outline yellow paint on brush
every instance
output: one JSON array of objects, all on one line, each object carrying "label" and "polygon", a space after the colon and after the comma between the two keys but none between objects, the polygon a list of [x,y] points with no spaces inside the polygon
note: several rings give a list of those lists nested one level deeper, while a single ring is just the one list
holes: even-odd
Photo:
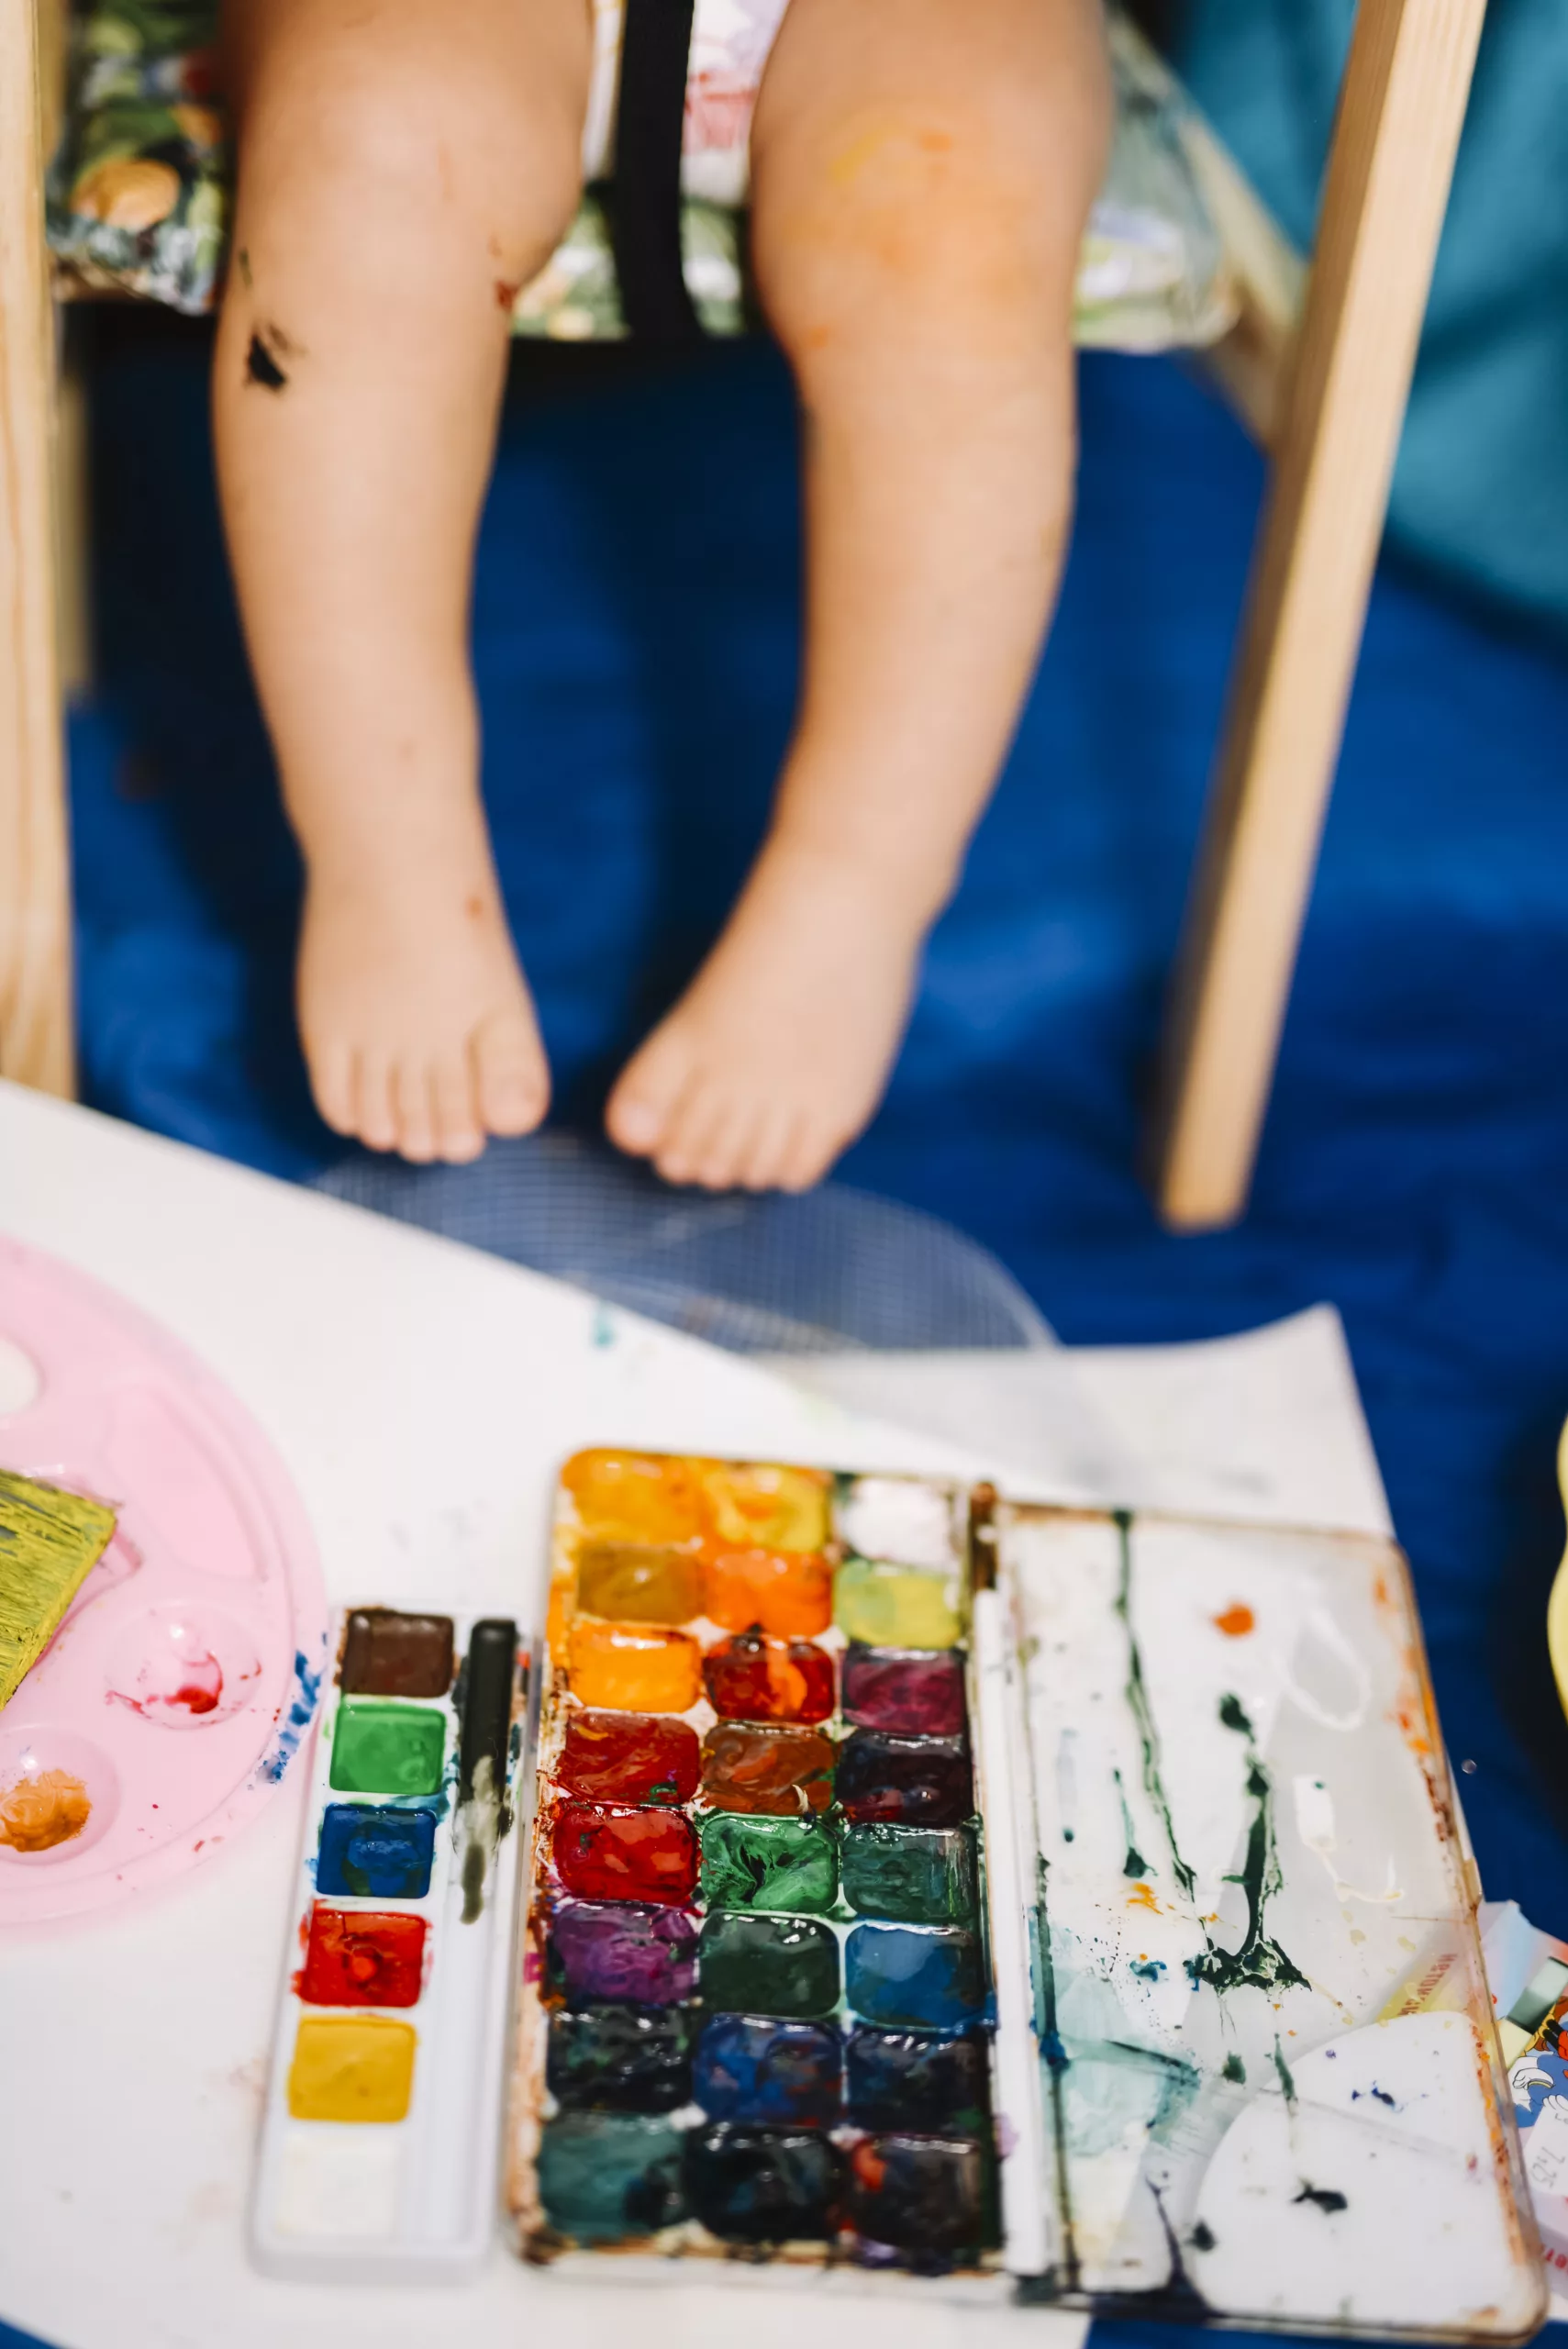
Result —
[{"label": "yellow paint on brush", "polygon": [[101,1504],[0,1469],[0,1708],[6,1704],[46,1647],[80,1586],[104,1551],[116,1528],[115,1512]]},{"label": "yellow paint on brush", "polygon": [[695,1638],[680,1631],[634,1624],[603,1622],[578,1617],[570,1629],[568,1647],[568,1675],[572,1693],[585,1707],[653,1713],[685,1712],[701,1694],[701,1652]]},{"label": "yellow paint on brush", "polygon": [[399,2123],[406,2115],[410,2103],[417,2034],[409,2023],[379,2015],[347,2019],[306,2017],[300,2023],[287,2084],[290,2115],[299,2120],[357,2123]]}]

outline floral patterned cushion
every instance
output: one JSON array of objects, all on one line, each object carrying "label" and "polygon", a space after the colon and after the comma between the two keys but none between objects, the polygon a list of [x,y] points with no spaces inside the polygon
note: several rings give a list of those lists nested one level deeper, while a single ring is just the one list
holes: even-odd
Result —
[{"label": "floral patterned cushion", "polygon": [[[231,149],[215,50],[217,0],[92,0],[75,22],[71,95],[64,132],[49,176],[49,240],[61,270],[84,285],[146,297],[193,314],[214,306],[225,263]],[[1232,324],[1237,309],[1219,240],[1207,215],[1184,143],[1193,111],[1175,80],[1125,21],[1110,20],[1118,113],[1109,170],[1084,240],[1077,284],[1076,336],[1081,344],[1144,351],[1214,341]],[[568,235],[545,269],[518,293],[513,316],[517,333],[562,340],[616,339],[625,334],[601,185],[590,184]],[[744,204],[721,204],[688,188],[684,206],[684,274],[701,323],[712,334],[739,334],[746,326]],[[687,161],[692,161],[693,117],[688,111]]]}]

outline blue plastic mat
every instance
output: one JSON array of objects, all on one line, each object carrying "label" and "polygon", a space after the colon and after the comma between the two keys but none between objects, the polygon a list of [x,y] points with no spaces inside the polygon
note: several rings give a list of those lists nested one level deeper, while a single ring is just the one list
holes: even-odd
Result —
[{"label": "blue plastic mat", "polygon": [[[1082,510],[1061,617],[1006,778],[930,954],[917,1018],[885,1109],[843,1166],[847,1178],[948,1217],[998,1252],[1066,1341],[1158,1341],[1229,1332],[1327,1297],[1341,1308],[1400,1533],[1412,1554],[1440,1706],[1488,1891],[1568,1932],[1568,1734],[1551,1691],[1541,1611],[1562,1532],[1551,1465],[1568,1372],[1568,662],[1396,574],[1380,578],[1251,1218],[1237,1233],[1183,1241],[1160,1231],[1135,1175],[1141,1107],[1251,542],[1261,467],[1229,418],[1173,366],[1100,358],[1084,363]],[[799,583],[792,404],[779,363],[759,348],[721,353],[682,376],[530,378],[512,403],[481,549],[476,630],[490,798],[505,883],[568,1114],[590,1119],[619,1057],[694,963],[723,912],[759,831],[793,704]],[[273,803],[223,576],[206,445],[201,340],[114,327],[104,352],[95,449],[104,508],[104,704],[74,733],[84,1067],[92,1099],[120,1114],[284,1174],[306,1174],[331,1153],[308,1108],[287,1010],[296,870]],[[1173,2328],[1107,2328],[1107,2349],[1180,2339]]]}]

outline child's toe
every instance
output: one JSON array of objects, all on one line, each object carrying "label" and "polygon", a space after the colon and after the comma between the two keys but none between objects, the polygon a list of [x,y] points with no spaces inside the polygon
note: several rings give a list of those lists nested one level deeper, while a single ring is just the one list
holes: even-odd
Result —
[{"label": "child's toe", "polygon": [[354,1081],[354,1057],[348,1044],[337,1042],[311,1047],[307,1056],[312,1092],[321,1119],[335,1131],[345,1136],[355,1131]]},{"label": "child's toe", "polygon": [[834,1143],[809,1117],[799,1119],[783,1152],[774,1181],[778,1187],[789,1193],[803,1193],[817,1185],[836,1153]]},{"label": "child's toe", "polygon": [[354,1129],[367,1147],[386,1152],[396,1146],[397,1130],[393,1109],[390,1063],[384,1055],[366,1050],[358,1054],[355,1075]]},{"label": "child's toe", "polygon": [[679,1147],[690,1170],[690,1179],[709,1189],[725,1189],[732,1185],[739,1147],[744,1140],[745,1104],[737,1102],[716,1086],[709,1085],[693,1102],[689,1112],[682,1106]]},{"label": "child's toe", "polygon": [[737,1180],[751,1191],[764,1191],[777,1186],[793,1128],[795,1112],[789,1106],[774,1104],[766,1106],[751,1137],[745,1157],[738,1171]]},{"label": "child's toe", "polygon": [[417,1163],[428,1163],[435,1156],[435,1140],[428,1071],[423,1062],[399,1063],[394,1082],[394,1108],[397,1123],[397,1148],[404,1157]]},{"label": "child's toe", "polygon": [[548,1074],[537,1035],[527,1018],[507,1013],[484,1021],[473,1036],[472,1051],[479,1119],[484,1130],[500,1137],[516,1137],[532,1130],[542,1119],[550,1100]]},{"label": "child's toe", "polygon": [[[656,1157],[676,1143],[675,1114],[691,1074],[690,1055],[667,1029],[659,1030],[633,1058],[614,1088],[606,1110],[606,1127],[614,1141],[628,1153]],[[676,1150],[681,1164],[689,1163],[689,1152],[683,1141]],[[667,1179],[687,1179],[667,1174]]]},{"label": "child's toe", "polygon": [[437,1155],[450,1163],[467,1163],[478,1157],[484,1149],[484,1136],[474,1109],[474,1082],[464,1061],[454,1058],[439,1060],[431,1073],[430,1088],[434,1118],[434,1135]]}]

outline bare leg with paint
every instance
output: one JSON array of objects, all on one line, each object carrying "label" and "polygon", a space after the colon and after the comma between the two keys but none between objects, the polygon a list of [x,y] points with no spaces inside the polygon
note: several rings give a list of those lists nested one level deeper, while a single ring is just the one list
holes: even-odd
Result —
[{"label": "bare leg with paint", "polygon": [[969,837],[994,785],[1050,618],[1070,518],[1075,446],[1071,312],[1079,240],[1102,171],[1110,103],[1096,6],[1076,0],[792,0],[759,99],[753,139],[753,252],[762,300],[795,367],[805,411],[808,549],[807,649],[802,702],[768,840],[727,928],[689,992],[627,1067],[608,1107],[611,1137],[675,1181],[802,1188],[816,1181],[873,1113],[904,1030],[926,934],[955,885]]},{"label": "bare leg with paint", "polygon": [[236,254],[217,341],[213,398],[224,513],[250,653],[308,877],[298,978],[299,1019],[318,1107],[336,1130],[415,1159],[473,1157],[487,1135],[528,1131],[545,1112],[549,1076],[498,893],[478,789],[478,727],[466,643],[473,540],[493,451],[513,294],[547,260],[575,207],[590,41],[584,0],[230,0],[226,25],[240,105]]}]

